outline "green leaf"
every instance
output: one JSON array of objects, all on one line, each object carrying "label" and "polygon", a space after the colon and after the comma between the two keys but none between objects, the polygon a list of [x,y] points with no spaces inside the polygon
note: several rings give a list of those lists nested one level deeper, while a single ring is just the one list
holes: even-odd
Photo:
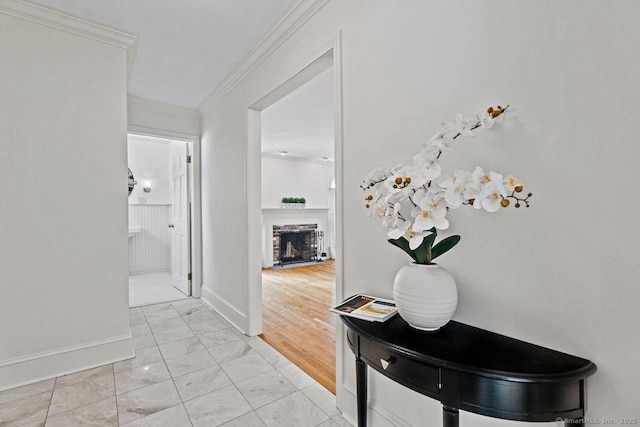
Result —
[{"label": "green leaf", "polygon": [[461,237],[458,235],[453,235],[442,240],[432,248],[431,255],[431,259],[434,259],[443,254],[451,249],[460,241]]},{"label": "green leaf", "polygon": [[432,250],[431,248],[434,242],[437,235],[436,233],[432,233],[424,238],[422,243],[415,251],[417,260],[415,261],[420,264],[430,264],[432,258],[433,258],[431,254]]},{"label": "green leaf", "polygon": [[389,239],[388,242],[395,246],[399,247],[401,249],[411,256],[414,261],[418,262],[416,255],[414,250],[410,249],[409,244],[409,242],[403,237],[402,237],[398,239]]}]

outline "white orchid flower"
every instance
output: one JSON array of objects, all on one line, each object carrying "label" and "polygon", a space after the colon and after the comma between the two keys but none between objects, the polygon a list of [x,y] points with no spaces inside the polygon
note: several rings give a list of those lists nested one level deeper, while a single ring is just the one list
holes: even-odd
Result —
[{"label": "white orchid flower", "polygon": [[454,141],[451,136],[448,136],[448,132],[444,131],[434,135],[430,140],[427,145],[428,146],[435,147],[440,150],[451,150]]},{"label": "white orchid flower", "polygon": [[456,117],[454,124],[454,129],[456,133],[467,136],[473,136],[476,134],[469,128],[471,127],[469,122],[466,119],[465,121],[462,114],[457,114]]},{"label": "white orchid flower", "polygon": [[425,237],[433,233],[429,232],[431,231],[426,230],[418,232],[413,230],[414,229],[410,229],[406,231],[405,237],[409,242],[409,246],[411,250],[417,249],[422,243]]},{"label": "white orchid flower", "polygon": [[387,204],[383,198],[375,198],[368,203],[369,207],[368,212],[370,218],[378,219],[385,218],[386,214],[386,210]]},{"label": "white orchid flower", "polygon": [[472,181],[477,188],[477,189],[481,189],[483,187],[492,180],[489,173],[485,173],[481,167],[477,166],[472,173]]},{"label": "white orchid flower", "polygon": [[512,175],[507,175],[504,179],[503,183],[509,191],[513,191],[518,187],[522,188],[523,184],[521,180]]},{"label": "white orchid flower", "polygon": [[371,171],[370,173],[365,180],[365,182],[379,181],[387,176],[389,172],[389,169],[384,167],[380,167]]},{"label": "white orchid flower", "polygon": [[502,195],[506,197],[508,192],[507,189],[506,185],[504,183],[503,175],[495,172],[491,172],[489,173],[490,179],[492,184],[496,186],[501,195]]},{"label": "white orchid flower", "polygon": [[373,170],[370,173],[364,181],[363,185],[364,189],[384,181],[392,172],[387,168],[381,167]]},{"label": "white orchid flower", "polygon": [[393,226],[389,228],[387,235],[389,239],[398,239],[406,235],[408,230],[411,226],[411,222],[402,220],[398,220]]},{"label": "white orchid flower", "polygon": [[389,204],[394,205],[399,202],[401,203],[407,199],[408,195],[402,192],[390,193],[387,191],[386,187],[382,187],[386,189],[384,190],[385,196],[385,201]]},{"label": "white orchid flower", "polygon": [[414,156],[413,160],[415,166],[425,166],[423,165],[431,166],[437,164],[439,155],[441,151],[438,147],[431,145],[426,145],[423,149]]},{"label": "white orchid flower", "polygon": [[441,173],[441,169],[438,157],[441,151],[438,147],[428,145],[413,157],[414,165],[415,167],[424,169],[424,174],[428,181],[434,180],[440,177]]},{"label": "white orchid flower", "polygon": [[443,200],[444,191],[437,186],[432,186],[426,189],[424,187],[417,190],[415,192],[411,197],[411,201],[412,201],[415,207],[413,208],[412,215],[413,217],[417,216],[418,208],[417,206],[426,198],[438,200]]},{"label": "white orchid flower", "polygon": [[488,129],[492,127],[495,123],[494,119],[490,114],[485,111],[481,109],[478,109],[478,113],[476,115],[476,119],[477,117],[478,121],[483,128]]},{"label": "white orchid flower", "polygon": [[[500,188],[505,186],[503,182],[503,175],[493,172],[485,173],[482,168],[476,167],[474,171],[471,176],[473,185],[476,189],[481,190],[486,184],[492,183],[496,185]],[[506,186],[505,189],[506,192]]]},{"label": "white orchid flower", "polygon": [[467,182],[463,197],[464,197],[465,201],[469,201],[474,200],[478,197],[480,193],[480,189],[475,185],[474,184],[472,180],[467,181]]},{"label": "white orchid flower", "polygon": [[387,204],[387,208],[385,212],[385,216],[383,220],[383,225],[387,227],[394,227],[397,222],[398,222],[399,216],[398,217],[401,207],[401,203],[398,202],[394,204]]},{"label": "white orchid flower", "polygon": [[386,188],[389,193],[394,193],[401,192],[408,195],[428,182],[429,180],[428,174],[431,173],[426,168],[422,168],[411,165],[403,167],[397,170],[390,176],[384,182]]},{"label": "white orchid flower", "polygon": [[471,180],[471,175],[469,172],[462,170],[455,170],[453,178],[444,179],[439,182],[440,187],[445,188],[444,198],[448,206],[454,209],[460,207],[469,198],[464,195],[466,194],[468,185]]},{"label": "white orchid flower", "polygon": [[428,193],[413,210],[412,215],[415,219],[413,227],[413,230],[418,232],[432,229],[433,228],[443,230],[449,228],[449,222],[445,218],[447,211],[443,198],[438,194]]},{"label": "white orchid flower", "polygon": [[506,197],[506,187],[500,183],[500,186],[494,182],[489,182],[483,189],[475,200],[473,206],[477,209],[483,209],[489,212],[497,212],[500,208],[503,197]]}]

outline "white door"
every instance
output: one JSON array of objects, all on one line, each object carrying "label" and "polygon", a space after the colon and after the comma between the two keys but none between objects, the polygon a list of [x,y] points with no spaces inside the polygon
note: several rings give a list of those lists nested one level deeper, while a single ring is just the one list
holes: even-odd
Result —
[{"label": "white door", "polygon": [[191,297],[191,289],[188,276],[190,268],[189,251],[189,231],[188,198],[187,143],[185,143],[173,149],[171,154],[172,198],[172,221],[169,225],[172,232],[172,267],[173,283],[175,287],[186,295]]}]

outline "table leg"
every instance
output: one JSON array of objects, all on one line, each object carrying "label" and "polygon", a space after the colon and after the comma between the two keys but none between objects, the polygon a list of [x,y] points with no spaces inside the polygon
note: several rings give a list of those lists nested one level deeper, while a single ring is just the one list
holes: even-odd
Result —
[{"label": "table leg", "polygon": [[366,427],[367,421],[367,402],[368,398],[367,393],[367,365],[360,359],[356,359],[357,404],[358,427]]},{"label": "table leg", "polygon": [[446,406],[443,406],[443,427],[459,427],[459,413],[458,409]]},{"label": "table leg", "polygon": [[584,427],[585,425],[584,418],[582,417],[580,418],[570,419],[566,419],[565,422],[565,426],[568,427]]}]

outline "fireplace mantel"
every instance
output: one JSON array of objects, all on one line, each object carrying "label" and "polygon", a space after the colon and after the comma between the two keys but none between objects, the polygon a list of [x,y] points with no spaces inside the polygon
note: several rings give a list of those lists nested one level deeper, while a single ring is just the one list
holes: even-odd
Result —
[{"label": "fireplace mantel", "polygon": [[262,209],[262,222],[263,240],[262,259],[263,268],[268,268],[273,266],[273,225],[281,225],[317,224],[317,230],[325,232],[327,228],[328,216],[329,209],[323,208],[283,209],[285,208],[270,208],[268,209]]},{"label": "fireplace mantel", "polygon": [[311,217],[326,216],[329,210],[330,209],[316,208],[305,208],[301,209],[281,208],[270,208],[266,209],[262,209],[263,222],[269,219],[279,219],[300,218]]}]

